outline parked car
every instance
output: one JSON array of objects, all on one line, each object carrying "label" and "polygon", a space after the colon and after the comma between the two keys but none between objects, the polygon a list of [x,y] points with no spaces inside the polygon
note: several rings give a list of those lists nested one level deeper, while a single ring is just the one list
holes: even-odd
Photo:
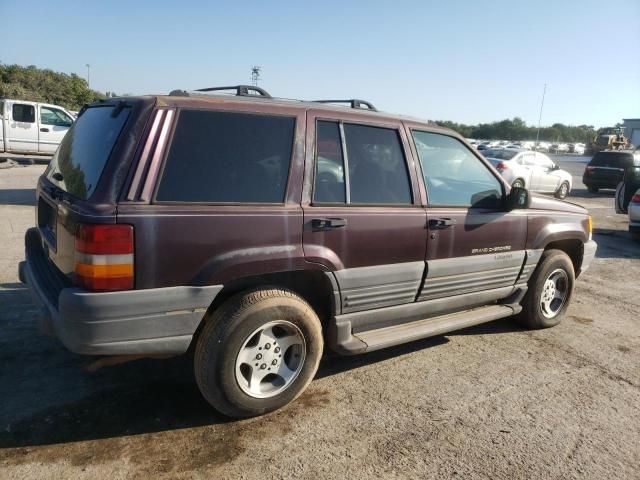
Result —
[{"label": "parked car", "polygon": [[491,149],[483,151],[483,154],[501,174],[512,187],[526,188],[534,192],[553,193],[557,198],[564,199],[570,193],[572,186],[572,177],[570,173],[559,168],[550,158],[543,154],[522,149]]},{"label": "parked car", "polygon": [[568,145],[568,153],[574,153],[580,155],[584,155],[585,149],[585,145],[581,143],[571,143],[569,144]]},{"label": "parked car", "polygon": [[542,152],[549,152],[550,150],[550,144],[546,142],[538,142],[536,145],[535,141],[532,149],[535,151]]},{"label": "parked car", "polygon": [[0,152],[32,154],[45,154],[49,155],[55,152],[66,133],[74,122],[74,118],[70,112],[59,106],[49,104],[8,99],[0,99]]},{"label": "parked car", "polygon": [[623,179],[626,169],[640,166],[640,152],[634,153],[630,151],[606,150],[605,151],[597,152],[585,168],[583,175],[583,182],[590,192],[595,193],[603,188],[610,189],[615,189]]},{"label": "parked car", "polygon": [[629,231],[635,239],[640,239],[640,162],[636,162],[625,170],[623,179],[619,184],[616,190],[615,201],[615,208],[617,213],[628,214],[629,218]]},{"label": "parked car", "polygon": [[548,149],[549,152],[558,153],[567,153],[569,152],[569,148],[568,144],[562,143],[557,143],[550,145]]},{"label": "parked car", "polygon": [[205,398],[222,413],[236,417],[258,415],[279,408],[299,396],[314,377],[325,345],[344,355],[367,352],[513,315],[530,329],[558,325],[571,302],[575,278],[588,268],[596,252],[589,215],[582,207],[512,188],[487,161],[454,132],[433,124],[377,112],[368,101],[344,100],[348,108],[323,102],[303,102],[274,99],[258,87],[233,86],[236,96],[215,96],[216,88],[196,92],[174,91],[170,95],[108,99],[84,109],[36,186],[36,226],[25,233],[26,257],[18,272],[42,308],[42,319],[71,351],[86,354],[172,355],[193,351],[195,378]]},{"label": "parked car", "polygon": [[632,197],[628,208],[629,222],[629,231],[631,235],[636,241],[640,241],[640,190],[639,188]]}]

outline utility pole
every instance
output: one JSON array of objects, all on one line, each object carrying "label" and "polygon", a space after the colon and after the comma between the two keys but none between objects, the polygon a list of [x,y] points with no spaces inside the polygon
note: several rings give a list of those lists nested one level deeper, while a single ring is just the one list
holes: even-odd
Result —
[{"label": "utility pole", "polygon": [[541,119],[543,108],[546,91],[547,84],[545,82],[544,86],[542,99],[540,108],[538,125],[536,139],[535,147],[536,151],[537,151],[539,143],[539,135],[540,131]]},{"label": "utility pole", "polygon": [[86,64],[87,70],[87,82],[89,89],[90,87],[90,64]]},{"label": "utility pole", "polygon": [[258,82],[260,78],[261,67],[259,66],[253,66],[251,70],[251,77],[252,85],[254,86],[258,86]]}]

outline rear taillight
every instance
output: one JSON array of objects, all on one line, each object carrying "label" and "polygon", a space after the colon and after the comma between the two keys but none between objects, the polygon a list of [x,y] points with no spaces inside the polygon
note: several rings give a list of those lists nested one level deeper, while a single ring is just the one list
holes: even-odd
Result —
[{"label": "rear taillight", "polygon": [[631,203],[635,203],[640,204],[640,193],[636,193],[632,196],[631,201]]},{"label": "rear taillight", "polygon": [[75,274],[76,284],[83,288],[94,291],[108,291],[133,289],[134,280],[134,260],[133,227],[129,225],[121,225],[79,224],[76,231],[75,242]]},{"label": "rear taillight", "polygon": [[498,162],[497,166],[496,164],[496,169],[500,172],[502,172],[507,169],[508,169],[508,166],[503,162]]},{"label": "rear taillight", "polygon": [[586,173],[589,174],[593,172],[594,171],[594,167],[590,166],[587,166],[585,170]]}]

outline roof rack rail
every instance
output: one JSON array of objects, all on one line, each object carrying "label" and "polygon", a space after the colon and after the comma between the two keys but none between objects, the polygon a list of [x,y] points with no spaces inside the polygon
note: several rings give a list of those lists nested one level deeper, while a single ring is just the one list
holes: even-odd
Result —
[{"label": "roof rack rail", "polygon": [[[237,96],[260,97],[271,99],[272,97],[270,94],[260,87],[247,85],[237,85],[235,86],[215,87],[203,88],[192,91],[192,92],[202,92],[204,93],[209,92],[231,90],[235,90]],[[177,89],[170,92],[170,96],[189,96],[189,91]],[[257,94],[251,93],[249,92],[257,92]]]},{"label": "roof rack rail", "polygon": [[313,102],[320,103],[338,103],[349,104],[351,108],[358,109],[362,109],[369,110],[377,112],[378,111],[373,104],[367,101],[359,99],[347,99],[345,100],[316,100]]},{"label": "roof rack rail", "polygon": [[260,87],[247,85],[237,85],[235,86],[217,87],[213,87],[197,89],[196,91],[201,92],[223,91],[226,90],[235,90],[237,96],[256,96],[255,94],[251,94],[250,91],[256,92],[261,96],[267,98],[272,98],[270,94]]}]

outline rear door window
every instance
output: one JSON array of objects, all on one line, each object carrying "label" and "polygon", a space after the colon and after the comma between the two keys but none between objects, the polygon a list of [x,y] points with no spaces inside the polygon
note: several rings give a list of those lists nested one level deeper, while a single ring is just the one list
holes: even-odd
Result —
[{"label": "rear door window", "polygon": [[93,192],[114,146],[130,114],[130,108],[112,105],[107,105],[87,108],[67,132],[45,173],[46,178],[63,190],[80,199],[87,199]]},{"label": "rear door window", "polygon": [[350,203],[357,204],[412,204],[410,183],[405,159],[397,130],[370,126],[351,124],[344,124],[344,131],[347,154],[350,197]]},{"label": "rear door window", "polygon": [[314,203],[346,203],[346,190],[344,170],[344,162],[341,143],[341,137],[338,122],[318,121],[317,126],[316,153],[316,170],[315,174]]},{"label": "rear door window", "polygon": [[35,108],[33,105],[14,103],[12,109],[12,115],[13,121],[19,122],[30,123],[35,123]]},{"label": "rear door window", "polygon": [[292,152],[295,119],[290,117],[214,111],[185,110],[180,113],[156,197],[158,202],[237,203],[283,203],[287,184]]}]

